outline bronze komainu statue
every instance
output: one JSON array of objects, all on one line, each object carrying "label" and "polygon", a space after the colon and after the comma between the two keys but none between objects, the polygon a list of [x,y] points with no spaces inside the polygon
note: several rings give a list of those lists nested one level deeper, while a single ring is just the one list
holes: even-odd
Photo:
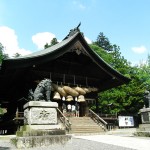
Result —
[{"label": "bronze komainu statue", "polygon": [[37,86],[33,94],[33,99],[36,101],[52,101],[50,100],[51,94],[51,90],[52,86],[51,85],[52,81],[49,79],[45,79],[41,81]]}]

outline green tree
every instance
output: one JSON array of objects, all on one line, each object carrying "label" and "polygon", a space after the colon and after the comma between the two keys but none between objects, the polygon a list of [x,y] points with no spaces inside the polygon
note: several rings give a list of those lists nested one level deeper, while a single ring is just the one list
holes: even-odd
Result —
[{"label": "green tree", "polygon": [[112,51],[113,49],[111,44],[109,40],[103,33],[104,32],[100,32],[95,43],[97,45],[107,51]]},{"label": "green tree", "polygon": [[0,115],[3,115],[3,109],[1,107],[1,103],[0,105]]},{"label": "green tree", "polygon": [[103,61],[104,59],[107,63],[111,64],[112,61],[113,63],[113,59],[112,55],[108,54],[103,48],[99,47],[96,43],[91,43],[93,44],[90,44],[91,49],[93,49],[102,59],[103,57]]},{"label": "green tree", "polygon": [[51,46],[52,46],[58,43],[57,38],[53,38],[51,41]]},{"label": "green tree", "polygon": [[3,57],[3,50],[4,48],[2,44],[0,42],[0,65],[2,63]]},{"label": "green tree", "polygon": [[50,47],[48,43],[47,42],[44,46],[45,49],[49,47]]},{"label": "green tree", "polygon": [[131,70],[129,69],[130,65],[130,62],[129,62],[122,56],[120,51],[120,47],[115,44],[113,45],[112,46],[112,52],[109,54],[112,55],[112,62],[110,62],[110,64],[113,68],[117,70],[121,73],[125,75],[130,73],[127,71]]},{"label": "green tree", "polygon": [[[137,114],[140,108],[141,109],[143,107],[144,103],[144,95],[146,87],[145,86],[143,82],[140,78],[141,75],[137,74],[138,70],[139,69],[133,68],[134,72],[130,74],[131,81],[130,82],[128,85],[123,85],[119,87],[111,89],[101,93],[99,93],[99,103],[100,103],[99,107],[102,113],[109,113],[113,114],[117,113],[118,114]],[[112,104],[111,106],[109,105]]]},{"label": "green tree", "polygon": [[0,64],[1,64],[3,59],[5,59],[9,58],[8,54],[5,54],[4,52],[4,48],[2,44],[0,42]]},{"label": "green tree", "polygon": [[[108,39],[102,34],[97,37],[102,39],[100,40],[95,42],[94,41],[92,45],[90,45],[92,49],[114,68],[126,76],[131,78],[131,82],[129,84],[120,86],[103,92],[99,93],[99,99],[98,97],[99,103],[99,112],[106,113],[117,114],[115,113],[122,114],[137,114],[140,108],[142,108],[144,104],[144,99],[145,89],[149,89],[148,84],[150,87],[150,82],[148,78],[149,72],[148,66],[144,65],[141,67],[132,67],[130,62],[129,62],[122,56],[120,51],[120,47],[115,44],[111,44]],[[93,105],[92,109],[94,110],[95,108]],[[149,63],[150,61],[150,56],[149,58]],[[145,72],[144,74],[142,73]]]},{"label": "green tree", "polygon": [[45,49],[54,45],[58,43],[57,38],[53,38],[50,43],[51,44],[46,43],[44,46]]},{"label": "green tree", "polygon": [[148,53],[147,64],[150,68],[150,55]]},{"label": "green tree", "polygon": [[13,57],[16,58],[21,56],[21,54],[17,53],[15,53]]}]

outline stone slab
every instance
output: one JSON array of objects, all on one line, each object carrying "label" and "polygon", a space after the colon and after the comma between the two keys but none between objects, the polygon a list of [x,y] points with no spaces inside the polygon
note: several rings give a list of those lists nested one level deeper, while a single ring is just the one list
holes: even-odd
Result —
[{"label": "stone slab", "polygon": [[31,107],[29,110],[28,108],[24,110],[24,123],[27,124],[31,125],[34,124],[46,125],[50,125],[50,124],[52,125],[57,124],[57,112],[56,108],[46,108],[42,107],[44,108],[39,107],[41,108],[35,107]]},{"label": "stone slab", "polygon": [[142,108],[144,109],[140,109],[140,112],[150,112],[150,108]]},{"label": "stone slab", "polygon": [[137,131],[149,131],[150,133],[150,124],[141,124],[140,124],[138,129],[137,127]]},{"label": "stone slab", "polygon": [[34,130],[48,130],[61,129],[62,128],[61,125],[57,124],[59,125],[25,125],[26,130],[31,130],[29,129]]},{"label": "stone slab", "polygon": [[54,125],[58,124],[57,119],[57,111],[58,103],[56,102],[47,102],[35,101],[31,101],[27,103],[24,106],[24,124],[27,125]]},{"label": "stone slab", "polygon": [[68,142],[71,141],[72,137],[71,135],[54,135],[50,136],[41,136],[25,137],[19,137],[13,138],[11,139],[12,143],[17,147],[15,148],[21,149],[25,149],[32,148],[41,147],[41,149],[43,149],[47,147],[48,146],[55,144],[59,144],[63,146]]},{"label": "stone slab", "polygon": [[58,107],[58,103],[56,102],[50,102],[36,101],[31,101],[29,102],[24,105],[24,109],[25,109],[29,107],[51,107],[49,108],[53,107],[51,108],[57,108]]}]

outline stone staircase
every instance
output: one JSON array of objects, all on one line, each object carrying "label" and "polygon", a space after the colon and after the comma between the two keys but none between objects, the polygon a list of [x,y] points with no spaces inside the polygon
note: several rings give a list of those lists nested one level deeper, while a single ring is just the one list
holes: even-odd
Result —
[{"label": "stone staircase", "polygon": [[73,134],[102,134],[106,132],[96,123],[89,117],[70,117],[69,120],[71,124],[71,129],[70,133]]}]

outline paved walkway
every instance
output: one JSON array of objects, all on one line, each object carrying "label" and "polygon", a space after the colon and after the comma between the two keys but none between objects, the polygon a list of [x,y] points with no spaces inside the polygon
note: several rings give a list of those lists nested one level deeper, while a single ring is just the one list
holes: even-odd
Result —
[{"label": "paved walkway", "polygon": [[[131,133],[128,129],[128,135],[123,129],[121,133],[119,129],[119,132],[114,133],[110,132],[108,133],[112,135],[87,135],[83,136],[83,135],[78,136],[76,135],[71,135],[73,136],[72,140],[62,147],[61,145],[51,145],[50,147],[46,147],[32,148],[32,150],[39,150],[43,149],[47,150],[51,149],[52,150],[91,150],[131,150],[150,150],[150,137],[133,137]],[[9,138],[14,137],[14,135],[10,136],[9,135],[7,136],[0,136],[0,150],[17,150],[10,144],[9,139]],[[124,132],[126,133],[123,133]]]},{"label": "paved walkway", "polygon": [[104,143],[113,145],[120,146],[133,149],[140,150],[150,150],[150,138],[133,137],[128,137],[116,135],[93,135],[89,136],[75,136],[76,138],[90,140],[90,141],[94,141]]}]

